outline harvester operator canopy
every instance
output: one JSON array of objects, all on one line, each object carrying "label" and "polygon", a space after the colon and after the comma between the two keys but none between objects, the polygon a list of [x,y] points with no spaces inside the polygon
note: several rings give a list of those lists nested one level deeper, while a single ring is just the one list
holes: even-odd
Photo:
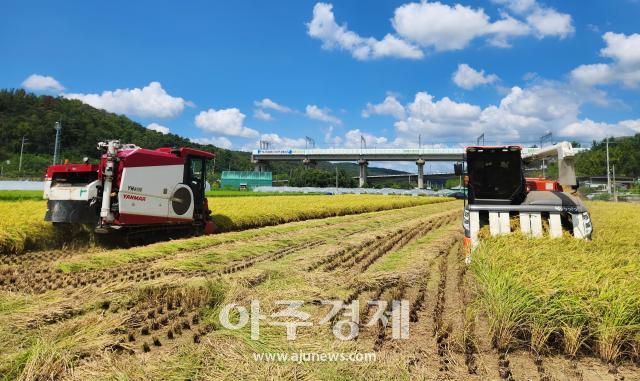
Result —
[{"label": "harvester operator canopy", "polygon": [[506,147],[467,147],[467,165],[469,180],[468,186],[469,192],[469,202],[473,204],[518,204],[525,198],[525,185],[521,155],[521,148],[517,146],[510,146]]}]

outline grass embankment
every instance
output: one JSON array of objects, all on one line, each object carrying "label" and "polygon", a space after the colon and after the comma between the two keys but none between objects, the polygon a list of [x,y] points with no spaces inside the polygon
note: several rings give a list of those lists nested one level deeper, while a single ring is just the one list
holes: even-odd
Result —
[{"label": "grass embankment", "polygon": [[593,202],[588,205],[595,227],[593,241],[566,239],[531,239],[518,234],[502,237],[485,239],[474,255],[471,269],[476,278],[479,288],[478,306],[489,318],[491,332],[499,348],[505,349],[523,343],[538,352],[557,348],[573,357],[582,351],[597,353],[603,360],[614,361],[624,355],[639,356],[640,352],[640,237],[639,205]]},{"label": "grass embankment", "polygon": [[0,190],[0,201],[13,201],[36,200],[43,200],[43,191],[39,190]]},{"label": "grass embankment", "polygon": [[[214,221],[219,232],[252,228],[308,219],[361,213],[442,202],[452,200],[448,198],[366,195],[341,195],[337,196],[317,195],[275,196],[222,197],[209,197],[209,206],[213,213]],[[21,200],[17,197],[28,196],[26,192],[21,191],[14,194],[14,201],[0,200],[0,253],[18,253],[30,248],[48,248],[60,243],[61,239],[68,238],[68,233],[57,233],[50,224],[43,221],[46,210],[46,201]]]}]

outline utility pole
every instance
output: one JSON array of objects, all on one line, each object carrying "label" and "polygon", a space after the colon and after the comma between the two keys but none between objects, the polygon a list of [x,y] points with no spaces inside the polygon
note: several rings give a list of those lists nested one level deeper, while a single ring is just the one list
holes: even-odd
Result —
[{"label": "utility pole", "polygon": [[18,171],[20,174],[22,166],[23,152],[25,143],[28,139],[24,136],[22,137],[21,152],[20,150],[19,166]]},{"label": "utility pole", "polygon": [[618,202],[617,191],[616,183],[615,168],[615,163],[612,167],[613,173],[613,198],[614,202]]},{"label": "utility pole", "polygon": [[611,194],[611,185],[610,170],[609,151],[609,139],[607,136],[606,141],[606,156],[607,176],[607,191],[610,196]]},{"label": "utility pole", "polygon": [[62,128],[62,126],[60,122],[58,122],[60,121],[56,122],[54,128],[56,131],[55,141],[54,150],[53,165],[56,165],[58,161],[59,152],[60,148],[60,132]]},{"label": "utility pole", "polygon": [[482,145],[484,146],[485,142],[485,136],[484,131],[479,137],[478,135],[477,142],[478,147],[480,145],[480,141],[482,141]]},{"label": "utility pole", "polygon": [[419,150],[421,150],[421,135],[420,133],[418,137],[419,145]]},{"label": "utility pole", "polygon": [[336,178],[335,178],[336,194],[338,193],[338,185],[339,187],[338,180],[338,168],[336,164],[335,168]]}]

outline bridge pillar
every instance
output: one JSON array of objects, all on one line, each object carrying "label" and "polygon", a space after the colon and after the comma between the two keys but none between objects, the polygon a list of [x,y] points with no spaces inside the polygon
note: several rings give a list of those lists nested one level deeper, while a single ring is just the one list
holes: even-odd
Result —
[{"label": "bridge pillar", "polygon": [[255,167],[254,171],[257,172],[264,172],[265,170],[265,163],[264,163],[260,161],[255,161],[252,163],[256,166]]},{"label": "bridge pillar", "polygon": [[306,169],[308,169],[316,164],[315,162],[307,158],[304,158],[303,160],[303,164]]},{"label": "bridge pillar", "polygon": [[366,186],[367,182],[367,171],[368,161],[362,159],[358,161],[358,162],[360,170],[359,173],[359,188],[362,188]]},{"label": "bridge pillar", "polygon": [[417,184],[418,189],[423,189],[424,187],[424,169],[425,161],[422,159],[418,159],[416,162],[418,171],[418,175]]}]

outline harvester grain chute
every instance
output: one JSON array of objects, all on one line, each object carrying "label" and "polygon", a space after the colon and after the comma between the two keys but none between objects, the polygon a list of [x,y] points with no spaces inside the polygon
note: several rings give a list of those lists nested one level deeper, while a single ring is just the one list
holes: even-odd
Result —
[{"label": "harvester grain chute", "polygon": [[45,219],[59,226],[87,225],[97,233],[118,232],[128,234],[140,232],[146,235],[153,232],[179,232],[197,235],[213,233],[214,227],[205,193],[207,162],[215,157],[213,153],[189,148],[162,148],[151,150],[113,140],[98,144],[98,149],[102,152],[99,164],[66,164],[49,166],[46,174],[44,196],[48,201]]},{"label": "harvester grain chute", "polygon": [[[492,147],[478,146],[467,147],[465,154],[466,160],[468,201],[464,207],[463,224],[465,232],[465,245],[469,261],[471,252],[479,243],[479,232],[484,225],[488,225],[491,236],[507,234],[511,232],[511,219],[517,218],[521,232],[534,237],[543,237],[545,228],[548,224],[548,235],[553,238],[562,237],[565,231],[579,239],[590,239],[593,229],[588,211],[579,198],[574,195],[578,187],[573,162],[575,151],[570,143],[562,142],[543,149],[524,149],[517,145]],[[540,178],[525,178],[525,164],[542,159],[556,159],[559,173],[557,181]]]}]

